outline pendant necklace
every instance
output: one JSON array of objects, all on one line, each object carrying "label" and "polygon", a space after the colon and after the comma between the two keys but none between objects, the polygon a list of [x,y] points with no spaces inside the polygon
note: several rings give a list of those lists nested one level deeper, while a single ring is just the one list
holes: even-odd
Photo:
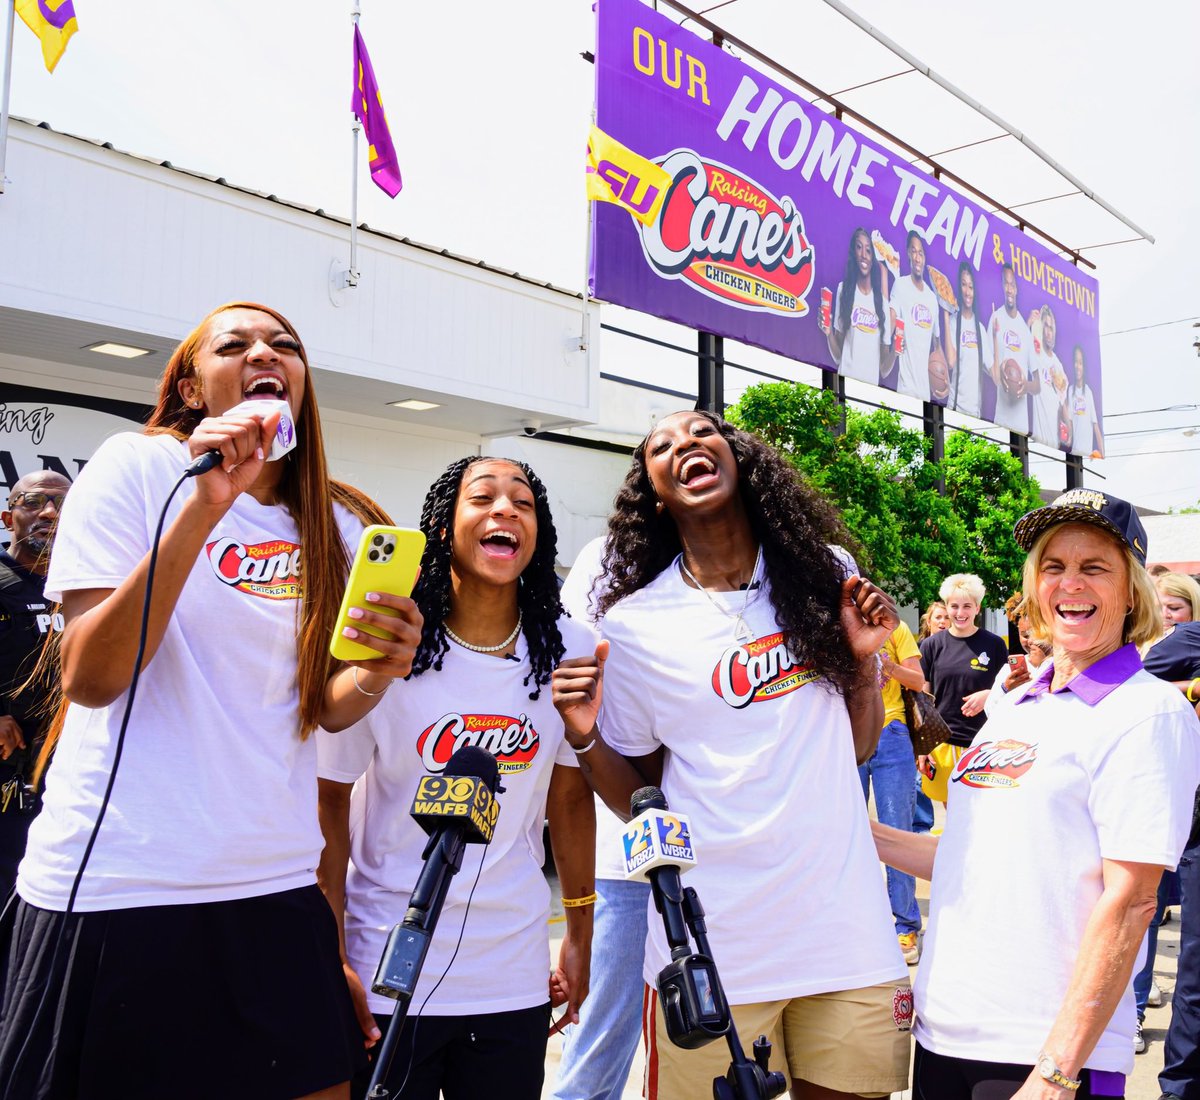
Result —
[{"label": "pendant necklace", "polygon": [[443,622],[443,629],[451,641],[464,648],[475,652],[487,654],[496,653],[504,649],[517,637],[522,625],[522,614],[519,610],[517,622],[509,636],[500,643],[492,646],[481,646],[470,643],[462,639],[457,635]]},{"label": "pendant necklace", "polygon": [[744,616],[751,600],[751,592],[757,599],[758,592],[757,579],[762,560],[761,544],[758,549],[750,580],[745,589],[742,607],[736,615],[721,604],[703,587],[687,567],[682,552],[679,558],[679,565],[682,572],[687,578],[721,614],[733,621],[734,640],[744,643],[753,641],[755,636],[753,632],[745,621]]}]

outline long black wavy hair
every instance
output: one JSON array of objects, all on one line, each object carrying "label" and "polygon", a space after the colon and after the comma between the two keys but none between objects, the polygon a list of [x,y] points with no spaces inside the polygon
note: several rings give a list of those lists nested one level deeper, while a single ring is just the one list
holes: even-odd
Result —
[{"label": "long black wavy hair", "polygon": [[878,319],[881,343],[887,344],[886,312],[884,305],[881,275],[873,242],[869,232],[864,227],[857,227],[851,235],[845,271],[842,282],[837,314],[842,332],[846,334],[850,331],[854,300],[859,274],[856,256],[856,241],[860,236],[866,240],[871,254],[870,282],[876,314]]},{"label": "long black wavy hair", "polygon": [[[737,464],[740,496],[754,536],[760,545],[777,621],[793,654],[844,693],[856,681],[859,671],[840,617],[843,564],[830,548],[831,543],[854,551],[855,544],[834,507],[773,448],[713,414],[699,410],[694,414],[710,421],[730,446]],[[682,548],[675,521],[664,507],[660,512],[644,457],[649,435],[634,451],[632,465],[617,495],[602,558],[603,570],[593,589],[599,619],[625,597],[641,589],[671,564]]]},{"label": "long black wavy hair", "polygon": [[452,463],[432,485],[423,504],[419,527],[428,539],[421,563],[421,575],[412,595],[424,618],[423,632],[410,675],[415,677],[432,668],[440,672],[443,658],[450,646],[443,623],[452,608],[451,568],[455,512],[464,475],[470,467],[482,462],[505,462],[521,470],[529,482],[534,497],[537,526],[536,551],[520,577],[518,603],[522,616],[522,631],[528,647],[530,669],[522,684],[534,683],[529,699],[537,699],[565,651],[557,621],[563,613],[554,566],[557,538],[545,487],[527,464],[510,458],[464,457]]}]

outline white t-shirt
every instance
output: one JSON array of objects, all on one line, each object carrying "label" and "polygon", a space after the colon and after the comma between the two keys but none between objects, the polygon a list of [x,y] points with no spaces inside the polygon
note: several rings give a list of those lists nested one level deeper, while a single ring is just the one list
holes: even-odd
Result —
[{"label": "white t-shirt", "polygon": [[[560,591],[560,599],[564,607],[575,620],[590,623],[595,621],[595,603],[594,582],[602,571],[602,555],[606,538],[602,536],[590,541],[581,549]],[[596,825],[596,858],[595,873],[597,879],[625,880],[622,837],[626,824],[612,812],[600,797],[595,797]]]},{"label": "white t-shirt", "polygon": [[1071,453],[1088,456],[1095,447],[1095,438],[1093,427],[1098,422],[1093,393],[1086,384],[1081,387],[1074,385],[1069,386],[1067,398],[1069,415],[1072,427]]},{"label": "white t-shirt", "polygon": [[[1001,366],[1009,359],[1015,360],[1020,366],[1026,379],[1031,376],[1033,337],[1023,316],[1010,317],[1002,305],[995,310],[989,323],[985,338],[994,341],[993,361]],[[1027,397],[1011,395],[1002,384],[997,384],[994,423],[1011,430],[1026,433],[1030,430]]]},{"label": "white t-shirt", "polygon": [[[952,399],[957,386],[957,410],[974,417],[981,416],[980,358],[982,353],[982,370],[991,370],[993,349],[987,330],[980,322],[977,334],[976,319],[962,319],[957,354],[957,377],[951,381]],[[958,318],[952,318],[947,324],[958,325]],[[982,350],[978,345],[978,335],[982,335]]]},{"label": "white t-shirt", "polygon": [[[855,284],[849,329],[843,327],[840,306],[844,283],[839,283],[834,297],[833,310],[833,326],[836,331],[845,333],[839,371],[841,375],[875,385],[879,385],[881,360],[885,341],[890,338],[890,317],[886,295],[883,300],[884,318],[880,319],[876,313],[873,289],[864,293]],[[881,337],[880,325],[885,326],[886,336]]]},{"label": "white t-shirt", "polygon": [[[783,644],[765,580],[743,615],[756,640],[742,645],[734,639],[731,620],[682,579],[676,561],[645,587],[618,603],[599,624],[612,646],[605,670],[602,731],[609,744],[624,755],[639,756],[666,747],[662,787],[672,809],[689,815],[698,863],[684,883],[696,888],[705,910],[713,950],[730,1003],[751,1003],[868,986],[906,976],[857,773],[850,721],[843,698],[792,661]],[[644,976],[650,984],[669,958],[661,919],[651,906]],[[741,611],[745,592],[708,593],[733,616]],[[845,913],[854,913],[852,934],[847,934]]]},{"label": "white t-shirt", "polygon": [[[1124,654],[1139,670],[1091,705],[1071,689],[1024,698],[1053,671],[1048,659],[1030,683],[1014,689],[998,706],[951,774],[946,828],[938,846],[931,887],[930,919],[915,989],[917,1040],[933,1052],[958,1058],[1033,1064],[1064,1001],[1085,927],[1102,891],[1102,858],[1175,867],[1188,835],[1200,769],[1200,724],[1179,691],[1140,669],[1135,653]],[[1134,997],[1129,987],[1086,1064],[1092,1068],[1128,1074],[1133,1068]],[[1021,945],[1019,972],[1012,971],[1013,944]]]},{"label": "white t-shirt", "polygon": [[[184,586],[157,652],[141,677],[113,793],[75,905],[81,911],[219,901],[258,896],[312,884],[323,843],[317,819],[314,738],[300,741],[297,666],[300,546],[297,526],[284,506],[264,506],[244,492],[214,527]],[[52,600],[71,590],[116,588],[148,553],[161,506],[189,458],[186,444],[166,435],[120,434],[103,443],[81,473],[63,508],[45,589]],[[63,910],[108,780],[126,697],[124,691],[111,705],[95,710],[72,704],[46,783],[43,812],[34,820],[17,882],[21,897],[41,908]],[[340,507],[336,516],[344,540],[355,546],[363,524]],[[185,483],[168,509],[167,528],[195,488]]]},{"label": "white t-shirt", "polygon": [[[500,772],[499,817],[490,845],[467,844],[461,869],[452,881],[413,1002],[414,1015],[447,967],[466,918],[461,947],[447,974],[423,1012],[438,1016],[523,1009],[544,1003],[548,998],[547,933],[550,893],[541,869],[544,861],[542,832],[553,765],[578,766],[546,684],[537,700],[530,700],[528,651],[523,634],[517,641],[516,662],[451,646],[441,668],[396,684],[366,719],[339,734],[317,733],[320,777],[353,784],[350,812],[351,856],[347,874],[345,928],[348,958],[368,989],[392,927],[402,920],[420,871],[426,835],[408,814],[421,777],[440,772],[455,750],[471,743],[495,753]],[[568,658],[595,651],[591,629],[564,618],[559,623]],[[392,1014],[396,1003],[368,992],[372,1012]],[[484,865],[467,914],[467,902],[483,859]]]},{"label": "white t-shirt", "polygon": [[1034,371],[1040,383],[1040,391],[1032,396],[1032,435],[1038,441],[1054,449],[1058,449],[1058,413],[1060,398],[1054,383],[1055,376],[1063,373],[1062,365],[1056,354],[1043,348],[1042,352],[1031,357]]},{"label": "white t-shirt", "polygon": [[930,397],[928,363],[933,341],[940,337],[940,310],[938,297],[926,280],[919,291],[910,275],[896,281],[891,293],[890,304],[898,320],[904,322],[904,348],[899,357],[898,391],[928,401]]}]

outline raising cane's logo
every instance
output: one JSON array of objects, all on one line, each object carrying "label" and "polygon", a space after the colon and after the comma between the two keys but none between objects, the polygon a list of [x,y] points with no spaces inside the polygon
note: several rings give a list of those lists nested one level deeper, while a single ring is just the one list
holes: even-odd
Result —
[{"label": "raising cane's logo", "polygon": [[1037,745],[1010,739],[994,742],[983,742],[971,748],[963,755],[955,766],[950,780],[975,788],[1014,788],[1020,785],[1017,779],[1030,769],[1037,757]]},{"label": "raising cane's logo", "polygon": [[247,544],[231,537],[223,537],[206,545],[207,556],[215,575],[222,583],[257,597],[275,600],[299,599],[301,595],[300,576],[300,545],[279,539],[256,544]]},{"label": "raising cane's logo", "polygon": [[774,699],[798,689],[818,677],[816,672],[798,663],[784,642],[782,632],[726,649],[712,674],[712,689],[730,706],[741,709],[753,702]]},{"label": "raising cane's logo", "polygon": [[531,766],[540,746],[540,738],[530,719],[524,714],[515,717],[493,714],[461,714],[452,712],[442,716],[420,734],[416,745],[424,766],[432,774],[441,774],[454,752],[465,746],[475,746],[495,755],[500,774],[509,774],[525,771]]},{"label": "raising cane's logo", "polygon": [[790,197],[777,198],[748,178],[725,165],[704,160],[691,150],[676,150],[661,163],[672,179],[657,220],[650,226],[639,225],[643,250],[650,265],[664,279],[683,279],[702,294],[742,309],[799,317],[808,313],[806,298],[814,277],[814,250],[805,235],[803,217]]}]

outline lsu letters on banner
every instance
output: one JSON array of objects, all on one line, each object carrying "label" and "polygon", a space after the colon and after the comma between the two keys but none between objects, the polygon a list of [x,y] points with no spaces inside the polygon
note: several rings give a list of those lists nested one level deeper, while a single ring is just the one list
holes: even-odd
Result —
[{"label": "lsu letters on banner", "polygon": [[52,72],[65,50],[69,39],[78,29],[72,0],[16,0],[15,9],[22,21],[40,38],[44,62],[48,71]]},{"label": "lsu letters on banner", "polygon": [[369,144],[369,169],[372,181],[392,199],[402,188],[402,178],[377,82],[365,43],[356,25],[354,31],[354,88],[352,94],[352,111],[362,124]]},{"label": "lsu letters on banner", "polygon": [[671,179],[668,173],[652,161],[638,155],[593,125],[589,134],[586,185],[588,199],[614,203],[621,206],[641,222],[648,225],[656,219]]}]

